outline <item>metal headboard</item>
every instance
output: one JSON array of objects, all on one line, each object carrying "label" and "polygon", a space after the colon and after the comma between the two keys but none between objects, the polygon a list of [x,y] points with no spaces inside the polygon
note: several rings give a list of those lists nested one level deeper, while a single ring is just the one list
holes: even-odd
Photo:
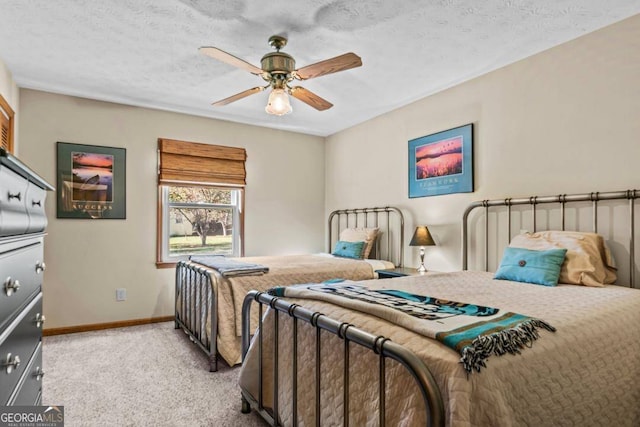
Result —
[{"label": "metal headboard", "polygon": [[395,267],[402,267],[404,258],[404,217],[402,211],[395,207],[388,206],[384,207],[380,207],[349,209],[336,210],[330,213],[328,220],[328,245],[327,249],[329,253],[338,239],[340,233],[343,229],[351,227],[379,227],[378,239],[376,239],[375,254],[375,258],[380,259],[384,259],[394,263]]},{"label": "metal headboard", "polygon": [[[622,245],[628,245],[629,287],[636,287],[635,281],[637,265],[635,258],[635,200],[640,198],[640,190],[634,190],[614,191],[612,192],[595,192],[569,195],[563,194],[552,196],[534,196],[523,198],[510,198],[494,200],[484,200],[475,202],[468,206],[463,215],[462,234],[462,270],[468,270],[469,246],[469,218],[472,211],[477,208],[483,208],[484,212],[484,270],[489,271],[489,243],[490,239],[489,226],[489,213],[491,207],[506,207],[507,222],[506,226],[508,238],[506,244],[512,239],[512,206],[521,205],[531,205],[531,230],[535,232],[538,228],[537,214],[540,209],[537,205],[546,204],[556,204],[546,209],[545,213],[559,206],[560,229],[565,231],[566,205],[571,204],[576,207],[579,202],[591,202],[592,232],[598,233],[598,214],[601,201],[622,200],[627,200],[629,216],[628,223],[628,232],[625,236],[625,242],[618,239]],[[608,221],[613,225],[617,223],[612,213]]]}]

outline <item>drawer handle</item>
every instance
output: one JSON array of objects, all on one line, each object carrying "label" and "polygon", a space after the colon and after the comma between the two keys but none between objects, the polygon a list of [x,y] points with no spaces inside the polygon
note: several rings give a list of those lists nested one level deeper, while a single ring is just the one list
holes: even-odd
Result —
[{"label": "drawer handle", "polygon": [[36,321],[35,319],[36,324],[36,328],[38,328],[44,325],[44,321],[48,319],[42,314],[38,313],[37,315],[36,313]]},{"label": "drawer handle", "polygon": [[45,323],[46,317],[43,315],[39,313],[37,313],[35,317],[35,323],[37,328],[39,328]]},{"label": "drawer handle", "polygon": [[9,296],[18,291],[20,287],[20,282],[16,279],[11,279],[11,277],[7,277],[4,284],[6,294]]},{"label": "drawer handle", "polygon": [[36,367],[35,373],[33,375],[36,379],[36,381],[40,381],[45,374],[45,373],[40,367]]},{"label": "drawer handle", "polygon": [[39,274],[45,271],[46,267],[46,265],[44,262],[38,261],[36,264],[35,270],[37,274]]},{"label": "drawer handle", "polygon": [[13,194],[10,192],[8,192],[8,199],[10,200],[16,198],[19,202],[21,199],[21,192],[16,193],[18,194]]},{"label": "drawer handle", "polygon": [[33,206],[37,206],[41,207],[41,202],[40,200],[36,201],[32,200],[32,208]]},{"label": "drawer handle", "polygon": [[5,367],[6,371],[7,374],[11,374],[11,372],[15,369],[17,369],[21,362],[20,357],[17,355],[14,356],[12,361],[11,353],[8,353],[5,362],[3,362],[2,366]]}]

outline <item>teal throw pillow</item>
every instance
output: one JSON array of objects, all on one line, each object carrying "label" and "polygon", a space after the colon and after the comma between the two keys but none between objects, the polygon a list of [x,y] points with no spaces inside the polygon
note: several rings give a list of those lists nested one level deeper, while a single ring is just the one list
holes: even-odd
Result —
[{"label": "teal throw pillow", "polygon": [[547,286],[556,286],[560,275],[560,271],[567,251],[566,249],[552,249],[539,251],[520,248],[506,247],[501,263],[494,277],[495,279],[508,280],[542,285]]},{"label": "teal throw pillow", "polygon": [[359,259],[363,259],[363,252],[366,242],[355,242],[337,241],[334,250],[332,254],[336,256],[348,258]]}]

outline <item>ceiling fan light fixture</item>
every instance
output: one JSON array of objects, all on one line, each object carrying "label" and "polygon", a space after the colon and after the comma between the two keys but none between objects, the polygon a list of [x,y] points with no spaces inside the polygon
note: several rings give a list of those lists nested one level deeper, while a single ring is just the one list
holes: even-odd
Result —
[{"label": "ceiling fan light fixture", "polygon": [[289,83],[294,80],[306,80],[362,66],[362,61],[360,57],[351,52],[296,69],[296,63],[294,58],[281,50],[287,43],[286,37],[275,35],[269,39],[269,43],[276,51],[264,55],[261,60],[261,69],[235,56],[215,47],[204,46],[199,49],[201,53],[212,58],[249,72],[262,78],[268,85],[248,89],[234,95],[212,103],[213,106],[223,106],[270,88],[272,89],[265,111],[269,114],[281,116],[292,112],[289,95],[319,111],[323,111],[331,108],[333,104],[301,86],[289,87]]},{"label": "ceiling fan light fixture", "polygon": [[289,99],[288,95],[284,89],[280,88],[276,88],[272,90],[269,96],[267,105],[264,110],[269,114],[280,116],[291,113],[292,109]]}]

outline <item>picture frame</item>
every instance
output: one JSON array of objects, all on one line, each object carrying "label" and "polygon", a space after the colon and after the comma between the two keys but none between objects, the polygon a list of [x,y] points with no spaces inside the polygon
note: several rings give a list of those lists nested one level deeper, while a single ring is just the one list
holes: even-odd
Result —
[{"label": "picture frame", "polygon": [[126,149],[121,148],[61,142],[57,142],[57,190],[57,218],[88,219],[126,219]]},{"label": "picture frame", "polygon": [[409,165],[408,180],[409,198],[411,198],[469,192],[474,192],[473,167],[473,123],[410,140],[408,144],[408,157]]}]

